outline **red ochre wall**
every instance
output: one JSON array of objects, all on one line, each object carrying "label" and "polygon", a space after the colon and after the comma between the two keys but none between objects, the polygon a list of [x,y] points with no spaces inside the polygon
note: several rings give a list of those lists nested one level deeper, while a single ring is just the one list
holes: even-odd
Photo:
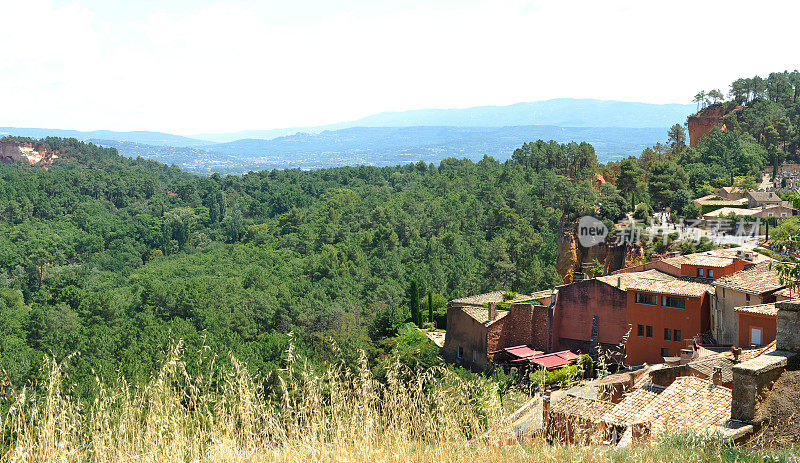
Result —
[{"label": "red ochre wall", "polygon": [[[680,356],[680,352],[690,339],[705,332],[709,329],[710,309],[709,311],[710,297],[705,293],[699,297],[683,297],[686,301],[686,309],[663,307],[663,294],[657,293],[647,293],[657,295],[657,306],[636,303],[636,297],[637,291],[627,290],[628,324],[632,325],[632,331],[628,341],[626,352],[628,365],[652,364],[663,363],[661,348],[668,348],[670,356]],[[665,341],[664,336],[664,328],[681,330],[681,342]],[[639,324],[646,326],[653,326],[653,338],[639,337],[637,329]]]},{"label": "red ochre wall", "polygon": [[590,346],[593,317],[598,316],[598,341],[607,344],[618,344],[622,339],[627,331],[626,314],[626,301],[625,292],[614,286],[607,284],[595,279],[590,279],[559,287],[554,317],[553,349],[558,350],[568,349],[583,345],[586,352]]},{"label": "red ochre wall", "polygon": [[776,316],[756,314],[745,312],[737,311],[737,345],[745,347],[750,345],[750,332],[751,328],[761,328],[762,332],[762,338],[761,345],[767,345],[776,339]]}]

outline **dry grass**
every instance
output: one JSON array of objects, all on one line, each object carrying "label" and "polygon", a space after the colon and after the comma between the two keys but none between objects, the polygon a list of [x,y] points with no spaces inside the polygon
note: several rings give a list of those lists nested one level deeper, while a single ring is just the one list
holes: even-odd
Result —
[{"label": "dry grass", "polygon": [[600,447],[563,447],[530,442],[525,445],[497,446],[497,438],[483,439],[489,423],[502,423],[500,403],[485,381],[462,380],[443,368],[413,375],[397,364],[390,368],[385,386],[374,379],[364,360],[357,374],[332,366],[321,373],[292,358],[290,350],[288,369],[257,381],[234,359],[230,368],[218,370],[211,359],[197,368],[201,373],[190,375],[181,359],[181,346],[175,346],[161,370],[146,387],[132,388],[120,380],[111,387],[98,380],[94,401],[88,403],[63,392],[69,389],[60,365],[50,362],[47,383],[38,388],[17,390],[5,384],[1,393],[8,410],[1,416],[3,460],[25,462],[58,461],[160,462],[171,461],[257,462],[264,461],[321,461],[372,462],[395,461],[447,462],[552,461],[721,461],[731,449],[719,443],[681,443],[655,447],[642,447],[625,451]]}]

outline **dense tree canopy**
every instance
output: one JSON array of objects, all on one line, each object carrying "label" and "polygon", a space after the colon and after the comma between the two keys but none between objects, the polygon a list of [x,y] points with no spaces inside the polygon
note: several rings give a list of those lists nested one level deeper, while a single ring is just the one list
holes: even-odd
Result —
[{"label": "dense tree canopy", "polygon": [[[47,144],[70,152],[46,170],[21,164],[0,166],[0,316],[4,321],[0,363],[17,384],[31,378],[45,355],[61,360],[79,351],[69,362],[79,386],[90,389],[94,372],[111,377],[118,370],[135,382],[152,374],[170,340],[183,338],[190,356],[205,344],[218,352],[230,352],[262,372],[276,365],[293,332],[294,342],[315,359],[344,355],[355,361],[361,348],[372,356],[397,344],[383,342],[410,319],[408,288],[418,281],[414,306],[428,311],[420,296],[430,291],[441,326],[443,303],[438,301],[499,288],[522,292],[551,288],[562,282],[555,269],[559,229],[587,212],[607,221],[618,220],[630,206],[613,184],[598,189],[590,183],[597,162],[590,144],[530,143],[509,162],[446,159],[438,166],[420,163],[388,168],[359,166],[311,171],[292,170],[255,172],[242,176],[194,176],[154,162],[117,156],[114,150],[70,140],[47,140]],[[554,155],[546,164],[534,159],[543,151]]]}]

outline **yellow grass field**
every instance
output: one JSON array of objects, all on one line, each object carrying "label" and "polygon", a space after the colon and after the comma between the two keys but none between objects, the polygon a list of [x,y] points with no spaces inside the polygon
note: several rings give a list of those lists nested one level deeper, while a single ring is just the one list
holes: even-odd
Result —
[{"label": "yellow grass field", "polygon": [[[620,449],[601,447],[552,446],[535,441],[520,445],[497,446],[498,436],[505,435],[500,404],[485,382],[462,380],[444,369],[412,375],[397,365],[389,371],[385,385],[377,381],[364,364],[359,373],[351,374],[335,367],[319,372],[290,357],[290,367],[279,375],[257,381],[234,359],[231,369],[216,371],[212,361],[202,368],[206,373],[190,376],[177,345],[162,368],[146,387],[132,388],[121,381],[111,388],[98,380],[95,398],[90,404],[64,394],[68,380],[57,363],[49,363],[48,382],[37,390],[3,387],[4,413],[2,417],[3,461],[28,462],[162,462],[166,461],[253,462],[297,462],[320,461],[353,462],[561,462],[762,461],[720,441],[682,438],[669,439],[657,445]],[[488,428],[493,437],[486,438]]]}]

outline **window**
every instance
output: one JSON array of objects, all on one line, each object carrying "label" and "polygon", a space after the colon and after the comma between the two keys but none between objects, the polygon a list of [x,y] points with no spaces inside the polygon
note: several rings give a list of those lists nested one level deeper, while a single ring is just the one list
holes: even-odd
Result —
[{"label": "window", "polygon": [[647,326],[646,329],[646,337],[648,338],[652,338],[653,336],[653,327],[651,326]]},{"label": "window", "polygon": [[645,329],[644,325],[639,324],[638,327],[637,333],[639,337],[644,337],[645,333]]},{"label": "window", "polygon": [[663,296],[663,306],[672,308],[685,309],[685,299],[683,298],[667,296]]},{"label": "window", "polygon": [[668,328],[665,328],[664,331],[664,339],[667,341],[671,341],[672,339],[672,330]]},{"label": "window", "polygon": [[657,301],[656,296],[652,294],[640,293],[636,293],[636,302],[640,304],[653,305],[657,305]]},{"label": "window", "polygon": [[747,305],[748,304],[750,304],[751,297],[750,294],[746,294],[745,297]]},{"label": "window", "polygon": [[714,270],[712,269],[708,269],[707,276],[708,274],[708,278],[714,278]]},{"label": "window", "polygon": [[704,277],[704,269],[702,268],[698,268],[697,271],[697,275],[700,277]]},{"label": "window", "polygon": [[681,330],[677,330],[677,329],[673,331],[673,341],[678,342],[682,341],[681,340]]},{"label": "window", "polygon": [[462,359],[463,357],[463,347],[459,346],[458,345],[457,352],[457,357],[458,359]]},{"label": "window", "polygon": [[661,356],[664,357],[669,357],[669,349],[667,348],[662,348],[661,351]]},{"label": "window", "polygon": [[760,346],[762,343],[762,332],[760,328],[751,328],[750,340],[750,344]]},{"label": "window", "polygon": [[477,350],[473,349],[472,352],[472,359],[473,363],[477,363],[477,357],[478,359]]}]

